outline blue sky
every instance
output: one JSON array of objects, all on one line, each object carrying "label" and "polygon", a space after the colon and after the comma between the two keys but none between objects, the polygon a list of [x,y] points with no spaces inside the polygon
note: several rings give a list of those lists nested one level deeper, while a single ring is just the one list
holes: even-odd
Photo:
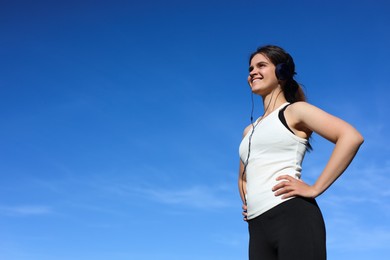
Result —
[{"label": "blue sky", "polygon": [[[241,204],[237,190],[238,149],[243,129],[249,123],[250,105],[250,91],[246,83],[248,55],[259,45],[276,44],[285,48],[295,59],[299,80],[303,85],[311,103],[353,124],[365,136],[365,142],[351,166],[339,180],[318,199],[326,221],[329,259],[384,259],[390,257],[390,216],[389,107],[387,99],[390,94],[388,80],[390,53],[390,4],[385,1],[358,1],[345,3],[337,1],[220,1],[13,1],[1,0],[0,8],[0,259],[9,260],[147,259],[172,260],[246,259],[248,237],[246,224],[241,217]],[[303,177],[311,184],[322,170],[333,146],[315,135],[312,141],[315,150],[305,157]],[[261,115],[262,107],[259,97],[256,101],[256,115]]]}]

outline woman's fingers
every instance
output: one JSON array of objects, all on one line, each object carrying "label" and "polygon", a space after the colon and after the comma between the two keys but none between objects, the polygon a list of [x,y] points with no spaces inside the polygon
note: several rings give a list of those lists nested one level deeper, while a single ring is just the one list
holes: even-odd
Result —
[{"label": "woman's fingers", "polygon": [[291,185],[296,179],[288,175],[282,175],[278,177],[277,176],[276,181],[282,181],[280,182],[272,188],[272,191],[278,191],[274,194],[276,195],[280,195],[289,191],[288,187],[291,186]]},{"label": "woman's fingers", "polygon": [[247,221],[247,206],[244,204],[242,207],[243,211],[242,214],[244,218],[244,221]]},{"label": "woman's fingers", "polygon": [[283,176],[279,176],[276,180],[281,182],[276,185],[272,188],[272,192],[273,190],[276,197],[282,195],[282,199],[291,198],[289,197],[298,196],[314,198],[316,196],[314,191],[312,187],[308,185],[304,182],[302,180],[296,179],[291,176],[287,175],[281,175]]}]

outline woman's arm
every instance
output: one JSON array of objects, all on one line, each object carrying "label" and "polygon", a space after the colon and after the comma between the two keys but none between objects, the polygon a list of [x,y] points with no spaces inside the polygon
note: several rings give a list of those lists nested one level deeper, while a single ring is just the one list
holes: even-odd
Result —
[{"label": "woman's arm", "polygon": [[[246,195],[246,177],[244,171],[245,167],[243,162],[240,159],[239,167],[238,182],[238,186],[239,192],[243,205],[242,207],[243,211],[244,220],[247,220],[247,213],[246,198],[245,193]],[[252,130],[252,125],[250,125],[244,129],[243,138],[248,133],[251,128]]]},{"label": "woman's arm", "polygon": [[242,202],[242,214],[244,218],[245,222],[247,219],[247,209],[245,196],[246,192],[246,180],[244,175],[243,177],[244,165],[241,160],[240,160],[238,180],[238,184],[239,192]]},{"label": "woman's arm", "polygon": [[239,192],[241,199],[244,205],[245,203],[246,205],[245,193],[246,195],[246,180],[244,175],[243,177],[244,165],[241,160],[240,160],[238,180],[238,184]]},{"label": "woman's arm", "polygon": [[295,179],[287,175],[280,176],[277,180],[282,182],[275,186],[273,190],[277,196],[282,195],[283,199],[294,196],[299,196],[315,198],[324,192],[345,170],[352,161],[364,139],[356,129],[346,122],[338,118],[327,113],[320,109],[305,102],[298,102],[291,105],[289,111],[289,117],[293,124],[293,128],[298,131],[310,132],[311,131],[315,132],[321,136],[335,144],[333,151],[324,169],[314,184],[310,186],[301,181]]}]

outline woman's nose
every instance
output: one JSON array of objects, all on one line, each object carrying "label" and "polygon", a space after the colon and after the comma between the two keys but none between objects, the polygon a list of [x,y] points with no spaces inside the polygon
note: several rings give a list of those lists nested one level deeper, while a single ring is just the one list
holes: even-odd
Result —
[{"label": "woman's nose", "polygon": [[253,77],[258,73],[256,69],[253,69],[253,70],[249,72],[249,76],[252,77]]}]

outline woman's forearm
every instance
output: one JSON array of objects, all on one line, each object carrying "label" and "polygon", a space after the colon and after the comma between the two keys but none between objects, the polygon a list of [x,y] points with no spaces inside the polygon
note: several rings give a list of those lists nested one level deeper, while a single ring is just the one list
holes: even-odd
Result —
[{"label": "woman's forearm", "polygon": [[346,133],[343,135],[336,141],[334,149],[328,162],[326,166],[321,174],[313,186],[317,194],[315,195],[317,196],[323,193],[345,170],[351,162],[356,154],[360,146],[364,140],[362,136],[355,130],[348,133]]}]

